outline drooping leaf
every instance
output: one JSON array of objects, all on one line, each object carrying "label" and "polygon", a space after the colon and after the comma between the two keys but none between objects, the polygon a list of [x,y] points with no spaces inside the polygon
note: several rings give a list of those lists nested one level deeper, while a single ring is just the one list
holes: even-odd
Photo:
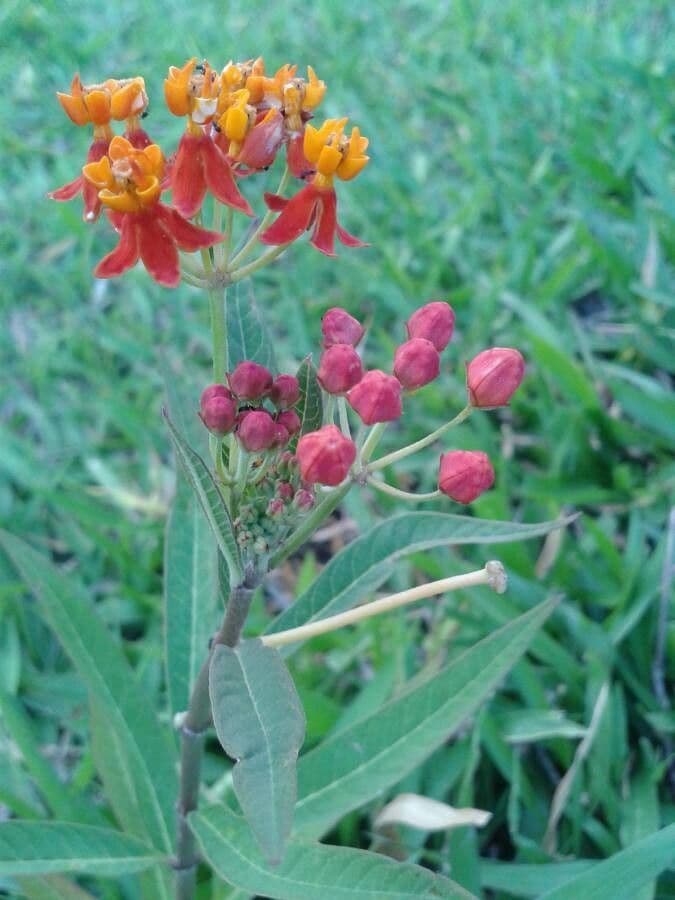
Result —
[{"label": "drooping leaf", "polygon": [[61,822],[34,822],[10,821],[0,824],[0,875],[5,876],[73,872],[85,873],[107,877],[116,877],[122,874],[140,871],[161,860],[161,854],[137,840],[112,829]]},{"label": "drooping leaf", "polygon": [[301,362],[296,374],[300,387],[300,396],[295,408],[302,423],[301,434],[305,434],[320,428],[323,421],[323,406],[321,389],[317,379],[316,371],[310,355]]},{"label": "drooping leaf", "polygon": [[223,879],[235,886],[251,893],[279,900],[329,900],[411,900],[415,898],[470,898],[469,894],[447,879],[419,866],[396,862],[384,856],[365,851],[293,839],[289,844],[284,859],[279,865],[273,866],[265,862],[243,820],[223,805],[192,814],[189,821],[205,857]]},{"label": "drooping leaf", "polygon": [[274,372],[276,368],[274,349],[265,321],[251,291],[245,292],[238,287],[227,296],[227,327],[229,351],[229,366],[231,371],[240,362],[248,360],[257,362]]},{"label": "drooping leaf", "polygon": [[541,895],[546,900],[610,900],[633,900],[643,886],[651,881],[672,864],[675,859],[675,823],[644,838],[557,887]]},{"label": "drooping leaf", "polygon": [[392,700],[376,713],[333,735],[300,759],[298,769],[298,802],[296,806],[296,825],[299,832],[320,835],[346,813],[361,806],[397,782],[432,753],[491,693],[526,649],[538,629],[555,608],[555,602],[551,601],[534,608],[490,635],[447,665],[436,675],[419,686]]},{"label": "drooping leaf", "polygon": [[122,746],[131,762],[130,775],[133,779],[133,789],[139,800],[139,809],[147,838],[155,846],[167,852],[171,851],[177,781],[175,769],[175,750],[165,729],[160,724],[137,684],[121,649],[98,617],[96,611],[75,582],[64,577],[54,566],[21,540],[5,532],[0,532],[0,543],[37,599],[41,615],[53,631],[74,664],[91,695],[100,708],[106,729]]},{"label": "drooping leaf", "polygon": [[296,762],[305,734],[305,717],[294,684],[279,652],[262,644],[259,640],[243,641],[234,648],[222,645],[216,646],[211,663],[209,684],[214,725],[220,741],[228,755],[237,760],[233,772],[233,786],[245,815],[265,854],[270,860],[277,861],[282,858],[285,844],[291,829],[296,795]]},{"label": "drooping leaf", "polygon": [[164,578],[165,622],[165,665],[170,707],[172,713],[185,710],[197,675],[208,654],[208,641],[217,627],[220,616],[218,582],[218,553],[211,529],[191,489],[180,478],[176,495],[166,528]]},{"label": "drooping leaf", "polygon": [[178,460],[214,534],[219,550],[227,561],[231,571],[239,576],[241,572],[241,563],[238,546],[234,534],[232,523],[225,502],[211,473],[204,461],[184,440],[165,411],[164,416],[167,423]]},{"label": "drooping leaf", "polygon": [[399,515],[380,523],[352,542],[331,560],[308,590],[298,597],[291,607],[275,619],[267,629],[267,633],[273,633],[291,628],[338,613],[353,606],[390,577],[393,563],[400,557],[431,548],[447,545],[512,542],[541,536],[564,525],[564,520],[523,525],[510,522],[492,521],[450,514],[416,512]]}]

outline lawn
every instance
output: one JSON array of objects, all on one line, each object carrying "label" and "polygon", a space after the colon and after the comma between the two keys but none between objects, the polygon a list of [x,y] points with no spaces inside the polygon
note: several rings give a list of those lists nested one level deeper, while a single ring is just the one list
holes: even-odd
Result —
[{"label": "lawn", "polygon": [[[473,418],[453,436],[454,447],[486,449],[495,464],[497,484],[471,507],[478,517],[533,522],[579,513],[567,528],[532,542],[417,552],[398,561],[387,584],[391,591],[502,559],[511,583],[504,596],[476,588],[309,642],[289,660],[308,718],[307,747],[392,698],[411,677],[420,683],[451,657],[540,601],[559,597],[558,609],[506,680],[468,723],[386,795],[343,817],[327,841],[375,850],[445,872],[475,895],[498,898],[539,896],[675,821],[674,716],[668,693],[675,674],[675,628],[671,582],[675,560],[675,372],[674,11],[666,0],[524,3],[517,0],[464,0],[456,2],[227,4],[6,2],[0,7],[2,94],[0,98],[0,356],[5,383],[0,404],[0,525],[50,557],[83,591],[123,647],[147,698],[168,716],[163,668],[162,593],[163,534],[174,485],[174,461],[160,413],[168,381],[193,403],[210,376],[209,319],[204,297],[194,288],[161,289],[138,267],[121,280],[94,281],[90,270],[112,243],[106,228],[81,222],[79,205],[47,202],[45,192],[75,177],[86,153],[86,136],[67,121],[54,97],[78,70],[85,81],[143,73],[152,100],[146,130],[161,143],[176,141],[182,125],[163,108],[162,85],[167,69],[195,54],[217,65],[262,54],[272,69],[286,61],[312,65],[330,86],[322,113],[348,115],[370,139],[371,164],[340,196],[341,218],[371,246],[327,259],[304,243],[252,281],[257,303],[267,314],[282,371],[292,371],[318,344],[320,317],[336,304],[367,321],[370,363],[387,367],[411,311],[428,299],[449,299],[458,318],[441,379],[426,388],[382,446],[392,449],[437,427],[463,407],[465,362],[486,346],[518,347],[527,359],[527,378],[509,408]],[[10,562],[0,554],[0,815],[42,819],[67,800],[112,815],[102,799],[84,687]],[[365,490],[351,495],[334,524],[271,581],[248,623],[256,635],[349,539],[401,505]],[[492,812],[488,826],[433,833],[408,827],[376,828],[373,821],[386,800],[404,791]],[[632,891],[629,880],[591,895],[606,900],[675,897],[673,871]],[[397,468],[399,488],[432,491],[437,470],[435,449]],[[213,741],[205,768],[213,799],[230,795],[229,765]],[[81,882],[106,900],[137,897],[132,878]],[[29,897],[67,896],[36,881],[24,887]]]}]

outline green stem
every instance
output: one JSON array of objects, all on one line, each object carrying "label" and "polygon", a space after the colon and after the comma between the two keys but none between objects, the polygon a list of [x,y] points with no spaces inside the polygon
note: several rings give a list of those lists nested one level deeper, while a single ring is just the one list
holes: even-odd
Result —
[{"label": "green stem", "polygon": [[441,490],[436,490],[432,492],[418,494],[402,490],[372,477],[367,477],[367,483],[377,490],[393,497],[411,502],[418,502],[432,500],[441,496]]},{"label": "green stem", "polygon": [[208,292],[210,308],[211,320],[213,355],[213,372],[214,382],[223,383],[228,366],[228,344],[226,320],[226,289],[211,288]]},{"label": "green stem", "polygon": [[360,456],[362,463],[367,463],[378,444],[387,426],[387,423],[377,423],[372,428],[368,434],[362,446]]},{"label": "green stem", "polygon": [[338,406],[340,426],[343,433],[346,437],[351,438],[351,433],[348,416],[347,405],[346,400],[344,396],[340,396],[338,399]]},{"label": "green stem", "polygon": [[[260,222],[241,249],[235,255],[232,259],[230,269],[233,271],[252,251],[258,241],[260,235],[271,222],[275,214],[273,210],[268,210],[262,218]],[[286,188],[290,177],[290,169],[286,166],[275,194],[282,195]]]},{"label": "green stem", "polygon": [[379,470],[423,449],[433,443],[447,431],[456,426],[468,418],[472,411],[473,407],[467,406],[453,419],[440,427],[425,437],[415,442],[376,460],[369,465],[370,472]]},{"label": "green stem", "polygon": [[270,568],[274,568],[299,548],[334,510],[348,492],[352,484],[351,480],[346,480],[343,484],[331,491],[312,511],[295,531],[290,535],[288,539],[270,559]]},{"label": "green stem", "polygon": [[283,253],[289,245],[288,243],[277,246],[273,246],[254,261],[237,269],[231,270],[229,277],[230,283],[235,283],[242,280],[267,265]]}]

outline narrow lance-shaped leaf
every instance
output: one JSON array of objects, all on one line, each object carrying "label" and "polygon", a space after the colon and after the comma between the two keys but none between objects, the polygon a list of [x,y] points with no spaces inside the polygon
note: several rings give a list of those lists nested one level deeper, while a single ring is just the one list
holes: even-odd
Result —
[{"label": "narrow lance-shaped leaf", "polygon": [[231,371],[240,361],[254,361],[274,371],[276,367],[273,344],[269,334],[265,320],[256,303],[252,291],[245,293],[237,286],[227,299],[227,325],[229,352],[229,365]]},{"label": "narrow lance-shaped leaf", "polygon": [[323,406],[321,389],[317,379],[316,371],[310,355],[301,362],[296,374],[300,388],[300,395],[295,408],[302,423],[301,434],[305,434],[319,429],[323,421]]},{"label": "narrow lance-shaped leaf", "polygon": [[328,739],[300,759],[298,769],[299,800],[296,806],[296,824],[300,832],[319,836],[346,813],[361,806],[398,782],[433,752],[491,693],[526,649],[538,629],[554,609],[555,602],[551,601],[534,608],[490,635],[447,665],[434,677],[391,701],[376,713],[363,719]]},{"label": "narrow lance-shaped leaf", "polygon": [[227,561],[231,571],[238,579],[241,575],[241,563],[238,546],[234,535],[232,523],[225,502],[215,481],[205,462],[185,441],[175,427],[165,410],[164,413],[178,460],[196,496],[214,535],[220,551]]},{"label": "narrow lance-shaped leaf", "polygon": [[366,851],[297,840],[290,841],[284,860],[279,865],[273,866],[265,862],[242,819],[224,806],[210,808],[190,816],[190,825],[197,838],[203,855],[221,877],[234,886],[256,895],[283,900],[411,900],[415,898],[468,898],[472,896],[449,880],[419,866],[397,862],[384,856]]},{"label": "narrow lance-shaped leaf", "polygon": [[94,900],[94,895],[84,890],[72,881],[58,875],[45,875],[43,876],[23,876],[17,879],[21,890],[21,896],[29,900]]},{"label": "narrow lance-shaped leaf", "polygon": [[165,619],[165,660],[168,691],[171,712],[175,713],[186,709],[193,686],[200,668],[208,654],[208,641],[217,627],[220,614],[220,600],[217,585],[218,553],[211,529],[197,501],[188,485],[181,478],[166,528],[164,579]]},{"label": "narrow lance-shaped leaf", "polygon": [[391,573],[393,563],[400,557],[435,547],[450,545],[487,543],[491,544],[525,540],[543,535],[565,525],[565,520],[528,524],[484,520],[451,514],[415,512],[394,517],[377,525],[351,543],[331,560],[308,589],[268,627],[267,632],[273,633],[291,628],[338,613],[353,606],[388,579]]},{"label": "narrow lance-shaped leaf", "polygon": [[243,641],[234,648],[218,644],[212,656],[209,684],[214,724],[220,741],[228,755],[237,760],[233,772],[233,786],[245,815],[265,854],[272,862],[281,859],[291,827],[296,795],[296,762],[305,734],[305,718],[293,681],[278,651],[264,646],[259,640]]},{"label": "narrow lance-shaped leaf", "polygon": [[114,878],[121,874],[137,872],[161,860],[161,854],[137,840],[112,829],[58,822],[33,822],[11,821],[0,825],[0,876],[33,875],[52,873],[76,872]]},{"label": "narrow lance-shaped leaf", "polygon": [[100,712],[101,726],[105,731],[104,739],[118,744],[129,767],[123,776],[128,780],[129,794],[136,798],[137,823],[153,846],[171,852],[175,812],[174,807],[177,787],[175,747],[171,743],[167,729],[161,726],[146,697],[142,693],[121,650],[76,582],[66,578],[50,563],[22,540],[0,531],[0,543],[39,602],[40,613],[51,628],[76,667]]}]

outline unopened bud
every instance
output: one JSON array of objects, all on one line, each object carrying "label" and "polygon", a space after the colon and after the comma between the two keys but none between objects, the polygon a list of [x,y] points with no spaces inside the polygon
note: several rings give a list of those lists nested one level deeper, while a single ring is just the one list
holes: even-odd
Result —
[{"label": "unopened bud", "polygon": [[327,393],[339,395],[346,393],[360,381],[363,375],[363,370],[361,360],[356,350],[350,344],[335,344],[323,352],[317,374],[318,381]]},{"label": "unopened bud", "polygon": [[276,422],[274,426],[274,438],[272,446],[276,448],[281,448],[286,446],[290,439],[290,435],[287,429],[283,425]]},{"label": "unopened bud", "polygon": [[293,486],[290,482],[282,481],[277,486],[276,490],[277,496],[283,500],[291,500],[294,495],[294,490]]},{"label": "unopened bud", "polygon": [[408,390],[413,390],[423,386],[434,380],[440,372],[440,356],[434,345],[429,340],[422,338],[413,338],[398,347],[395,353],[394,362],[394,374],[404,388]]},{"label": "unopened bud", "polygon": [[396,420],[402,415],[401,385],[398,379],[379,370],[373,370],[366,373],[358,384],[351,390],[347,396],[348,401],[364,423],[368,425]]},{"label": "unopened bud", "polygon": [[247,400],[258,400],[267,394],[272,386],[272,375],[266,367],[251,361],[244,361],[239,363],[233,372],[227,376],[231,391],[239,398]]},{"label": "unopened bud", "polygon": [[332,486],[340,484],[346,477],[356,457],[356,446],[336,425],[327,425],[316,431],[306,434],[299,440],[296,452],[302,479],[309,484],[317,483]]},{"label": "unopened bud", "polygon": [[270,414],[264,410],[253,410],[245,413],[240,419],[237,432],[237,436],[242,447],[249,452],[259,452],[269,449],[273,446],[276,436],[276,424]]},{"label": "unopened bud", "polygon": [[285,507],[283,501],[278,498],[274,498],[268,503],[267,510],[267,514],[272,517],[277,518],[283,515]]},{"label": "unopened bud", "polygon": [[524,377],[525,361],[518,350],[507,348],[491,348],[478,354],[467,366],[467,386],[470,405],[480,408],[491,408],[507,405]]},{"label": "unopened bud", "polygon": [[277,423],[283,426],[288,432],[291,437],[298,433],[301,428],[301,421],[299,416],[295,410],[285,410],[278,414],[276,418]]},{"label": "unopened bud", "polygon": [[447,452],[441,456],[438,485],[442,493],[459,503],[469,504],[494,484],[494,471],[487,454],[480,451],[464,451],[458,450]]},{"label": "unopened bud", "polygon": [[298,489],[293,500],[293,505],[298,509],[302,511],[307,511],[314,507],[315,501],[313,493],[305,489]]},{"label": "unopened bud", "polygon": [[208,386],[203,390],[200,399],[200,409],[203,409],[205,405],[212,397],[221,396],[231,398],[234,396],[232,394],[224,384],[215,383]]},{"label": "unopened bud", "polygon": [[280,374],[273,382],[270,392],[270,399],[275,406],[281,409],[286,409],[294,406],[298,401],[300,394],[300,388],[298,380],[295,376],[288,374]]},{"label": "unopened bud", "polygon": [[213,394],[202,403],[199,415],[207,429],[214,435],[222,436],[231,431],[235,424],[237,415],[237,409],[235,401],[229,396],[221,394]]},{"label": "unopened bud", "polygon": [[407,330],[409,338],[423,338],[430,341],[439,353],[446,348],[452,337],[455,321],[455,315],[451,306],[446,301],[431,301],[414,312],[407,322]]},{"label": "unopened bud", "polygon": [[347,344],[356,346],[363,337],[364,330],[361,324],[343,308],[335,307],[328,310],[324,315],[321,323],[323,338],[323,347],[327,349],[336,344]]}]

